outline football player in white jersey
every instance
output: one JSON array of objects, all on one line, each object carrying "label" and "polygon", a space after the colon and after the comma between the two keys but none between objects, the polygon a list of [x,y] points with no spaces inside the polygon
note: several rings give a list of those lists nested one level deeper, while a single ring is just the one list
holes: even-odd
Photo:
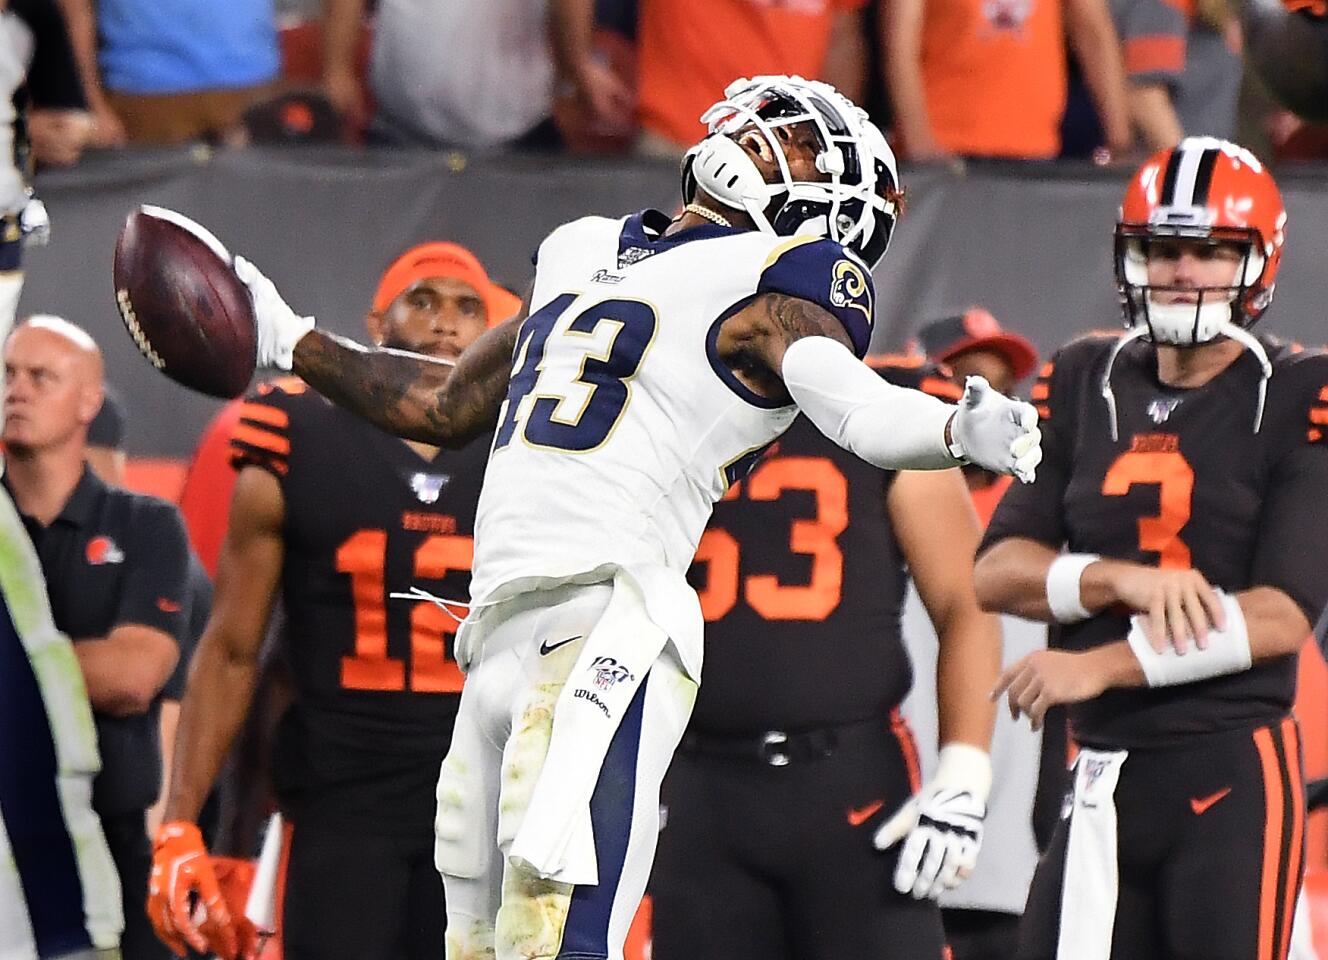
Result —
[{"label": "football player in white jersey", "polygon": [[[557,228],[540,246],[534,282],[519,316],[482,336],[453,366],[392,351],[374,351],[313,329],[251,264],[237,258],[236,268],[256,300],[260,363],[293,370],[329,397],[401,436],[452,446],[498,424],[479,507],[470,612],[457,638],[456,657],[469,670],[454,739],[438,785],[436,860],[446,882],[449,958],[617,958],[646,882],[656,841],[659,785],[688,718],[701,670],[701,610],[684,577],[712,505],[802,411],[830,438],[883,469],[944,468],[966,460],[1029,480],[1041,455],[1035,412],[971,378],[959,407],[888,384],[859,361],[871,338],[875,296],[870,273],[888,245],[900,198],[893,154],[866,114],[828,85],[791,76],[737,81],[703,117],[710,133],[684,161],[684,211],[675,221],[654,210],[619,219],[588,217]],[[937,809],[918,828],[938,859],[962,845],[964,827]]]}]

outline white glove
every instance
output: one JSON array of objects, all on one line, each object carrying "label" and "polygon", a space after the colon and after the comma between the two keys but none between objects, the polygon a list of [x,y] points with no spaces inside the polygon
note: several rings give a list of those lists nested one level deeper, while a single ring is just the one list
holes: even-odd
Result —
[{"label": "white glove", "polygon": [[951,453],[958,458],[1000,474],[1013,474],[1026,484],[1035,479],[1035,468],[1042,458],[1037,411],[1030,403],[1010,399],[996,392],[982,376],[969,376],[951,426]]},{"label": "white glove", "polygon": [[252,298],[257,332],[257,367],[274,367],[286,371],[291,370],[295,345],[315,324],[314,317],[301,317],[292,310],[269,279],[250,262],[239,256],[234,256],[233,268],[237,276],[247,287]]},{"label": "white glove", "polygon": [[941,747],[936,775],[875,833],[874,842],[877,849],[885,850],[906,837],[894,874],[894,887],[902,894],[910,894],[917,899],[934,899],[961,883],[974,870],[982,837],[986,803],[991,781],[991,766],[988,752],[967,744],[952,743]]},{"label": "white glove", "polygon": [[20,232],[25,246],[37,246],[46,245],[50,238],[50,219],[44,202],[34,196],[30,195],[19,215]]}]

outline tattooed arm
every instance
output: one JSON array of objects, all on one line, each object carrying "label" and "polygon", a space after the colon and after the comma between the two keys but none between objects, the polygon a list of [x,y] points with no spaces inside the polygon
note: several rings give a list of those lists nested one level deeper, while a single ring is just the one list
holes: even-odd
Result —
[{"label": "tattooed arm", "polygon": [[848,335],[840,321],[826,309],[808,300],[777,293],[766,293],[756,298],[746,307],[725,321],[717,342],[718,354],[745,385],[763,397],[785,403],[792,402],[781,376],[784,353],[797,340],[811,336],[827,337],[852,350]]},{"label": "tattooed arm", "polygon": [[462,353],[455,364],[403,351],[368,348],[347,339],[314,329],[304,336],[295,347],[292,370],[329,399],[398,437],[457,448],[495,425],[507,389],[518,328],[528,312],[525,304],[515,317],[485,332]]},{"label": "tattooed arm", "polygon": [[796,404],[829,439],[883,469],[935,469],[953,466],[958,462],[950,449],[954,407],[920,392],[891,385],[853,356],[849,335],[839,320],[826,309],[810,301],[782,294],[766,293],[725,321],[716,345],[722,359],[745,385],[767,399]]}]

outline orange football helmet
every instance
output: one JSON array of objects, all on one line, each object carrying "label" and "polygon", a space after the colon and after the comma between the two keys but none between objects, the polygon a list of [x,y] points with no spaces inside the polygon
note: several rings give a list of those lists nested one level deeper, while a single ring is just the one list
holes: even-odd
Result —
[{"label": "orange football helmet", "polygon": [[[1113,348],[1101,380],[1101,392],[1109,407],[1111,438],[1117,439],[1118,425],[1111,375],[1117,356],[1131,341],[1142,338],[1183,348],[1205,344],[1223,335],[1237,341],[1257,357],[1262,371],[1254,420],[1255,433],[1260,429],[1272,366],[1262,345],[1248,330],[1271,304],[1285,240],[1286,211],[1277,185],[1265,167],[1250,151],[1234,143],[1210,137],[1187,137],[1174,147],[1158,151],[1138,169],[1126,189],[1115,231],[1115,271],[1128,331]],[[1149,244],[1156,240],[1175,238],[1235,244],[1244,251],[1231,285],[1188,290],[1198,294],[1196,302],[1168,302],[1154,298],[1148,274]]]},{"label": "orange football helmet", "polygon": [[[1209,137],[1189,137],[1173,148],[1158,151],[1139,168],[1127,187],[1115,232],[1116,275],[1129,327],[1147,324],[1153,341],[1185,346],[1206,342],[1225,332],[1219,328],[1228,322],[1243,328],[1252,325],[1271,303],[1285,239],[1286,210],[1277,186],[1267,168],[1249,151],[1231,142]],[[1232,287],[1203,292],[1200,309],[1166,311],[1150,303],[1146,264],[1148,241],[1165,237],[1234,242],[1245,247],[1245,257]]]}]

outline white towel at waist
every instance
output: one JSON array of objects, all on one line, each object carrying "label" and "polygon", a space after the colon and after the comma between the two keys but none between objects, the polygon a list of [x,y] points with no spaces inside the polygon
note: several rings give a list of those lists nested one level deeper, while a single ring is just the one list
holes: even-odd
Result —
[{"label": "white towel at waist", "polygon": [[1101,751],[1083,748],[1076,759],[1073,801],[1068,828],[1067,850],[1062,890],[1062,905],[1057,960],[1109,960],[1119,891],[1118,842],[1117,817],[1114,794],[1128,751]]},{"label": "white towel at waist", "polygon": [[598,874],[589,804],[606,754],[617,728],[649,670],[670,640],[670,630],[654,618],[665,621],[670,629],[686,631],[681,643],[694,650],[700,647],[701,614],[696,596],[681,575],[664,567],[618,569],[613,578],[613,594],[599,621],[589,635],[555,707],[550,746],[524,818],[507,854],[511,861],[544,877],[578,885],[598,884]]}]

